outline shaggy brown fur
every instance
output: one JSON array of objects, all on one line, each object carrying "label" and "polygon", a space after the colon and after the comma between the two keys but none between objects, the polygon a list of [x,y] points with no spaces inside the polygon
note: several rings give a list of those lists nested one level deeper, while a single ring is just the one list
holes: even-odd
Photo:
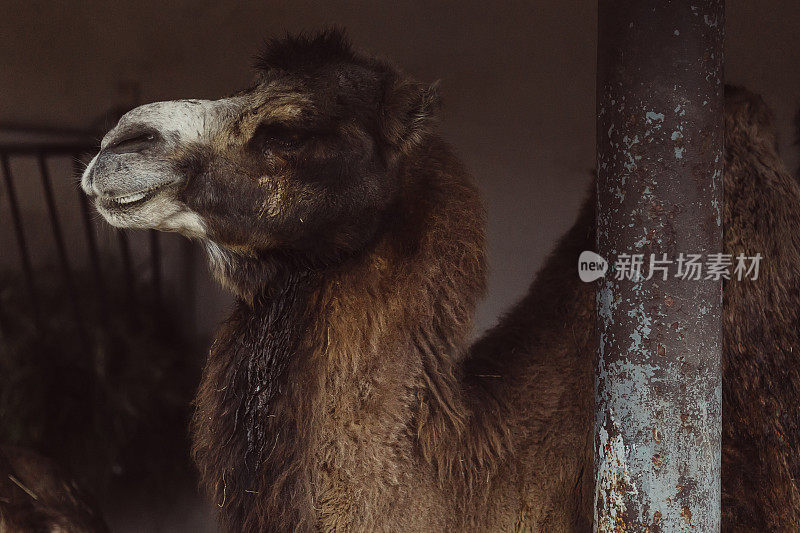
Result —
[{"label": "shaggy brown fur", "polygon": [[[470,348],[467,343],[474,307],[484,288],[484,223],[481,203],[466,171],[431,126],[437,92],[403,76],[386,63],[357,55],[335,31],[313,39],[293,38],[271,43],[260,64],[261,76],[255,87],[236,96],[243,109],[205,144],[188,146],[169,156],[183,179],[175,198],[204,221],[213,271],[240,299],[216,338],[197,397],[193,449],[203,485],[218,509],[222,526],[229,531],[584,531],[591,529],[594,326],[594,285],[581,283],[575,271],[579,253],[594,246],[592,200],[534,280],[528,295],[496,327]],[[724,497],[726,530],[797,530],[797,474],[797,326],[800,190],[780,166],[762,103],[741,92],[730,98],[725,118],[728,136],[725,218],[725,250],[766,256],[760,279],[725,286]]]},{"label": "shaggy brown fur", "polygon": [[796,180],[787,173],[778,155],[771,115],[761,98],[740,89],[728,91],[726,105],[726,157],[724,231],[725,251],[734,254],[760,252],[764,258],[759,280],[752,282],[727,282],[724,287],[723,454],[723,523],[732,531],[800,531],[800,494],[797,481],[800,475],[800,360],[800,189]]},{"label": "shaggy brown fur", "polygon": [[97,511],[93,501],[77,484],[74,480],[51,461],[29,450],[15,447],[0,447],[0,533],[36,533],[43,532],[80,533],[103,533],[109,530]]}]

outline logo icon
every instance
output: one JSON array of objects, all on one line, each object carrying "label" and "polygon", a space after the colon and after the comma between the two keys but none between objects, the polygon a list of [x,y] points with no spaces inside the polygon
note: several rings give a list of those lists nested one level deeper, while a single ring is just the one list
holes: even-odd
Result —
[{"label": "logo icon", "polygon": [[603,257],[591,251],[583,251],[580,255],[578,261],[579,278],[584,282],[592,282],[604,276],[608,270],[608,263]]}]

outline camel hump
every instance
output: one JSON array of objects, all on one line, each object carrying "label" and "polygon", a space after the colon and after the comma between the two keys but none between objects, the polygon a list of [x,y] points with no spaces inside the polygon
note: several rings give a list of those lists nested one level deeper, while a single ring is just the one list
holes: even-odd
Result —
[{"label": "camel hump", "polygon": [[761,96],[741,86],[725,85],[725,126],[726,140],[740,139],[746,139],[751,142],[756,141],[764,142],[777,151],[777,140],[774,125],[774,114],[765,101]]}]

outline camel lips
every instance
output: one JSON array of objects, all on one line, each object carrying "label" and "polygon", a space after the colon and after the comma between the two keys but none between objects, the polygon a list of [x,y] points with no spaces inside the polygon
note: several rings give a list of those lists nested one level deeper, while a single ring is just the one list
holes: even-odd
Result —
[{"label": "camel lips", "polygon": [[145,190],[129,194],[113,197],[104,198],[104,203],[107,205],[118,207],[126,206],[144,201],[153,197],[154,195],[162,186],[156,186]]},{"label": "camel lips", "polygon": [[113,201],[119,204],[126,204],[135,202],[140,200],[146,196],[147,192],[140,192],[124,196],[111,199]]}]

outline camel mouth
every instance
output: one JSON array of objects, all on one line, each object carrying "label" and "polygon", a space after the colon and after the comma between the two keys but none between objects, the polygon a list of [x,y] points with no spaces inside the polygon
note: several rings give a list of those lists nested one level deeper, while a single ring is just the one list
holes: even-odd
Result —
[{"label": "camel mouth", "polygon": [[133,193],[127,193],[123,195],[111,196],[105,196],[98,197],[98,201],[104,209],[119,211],[128,209],[140,206],[154,198],[159,192],[165,188],[169,184],[163,184]]}]

